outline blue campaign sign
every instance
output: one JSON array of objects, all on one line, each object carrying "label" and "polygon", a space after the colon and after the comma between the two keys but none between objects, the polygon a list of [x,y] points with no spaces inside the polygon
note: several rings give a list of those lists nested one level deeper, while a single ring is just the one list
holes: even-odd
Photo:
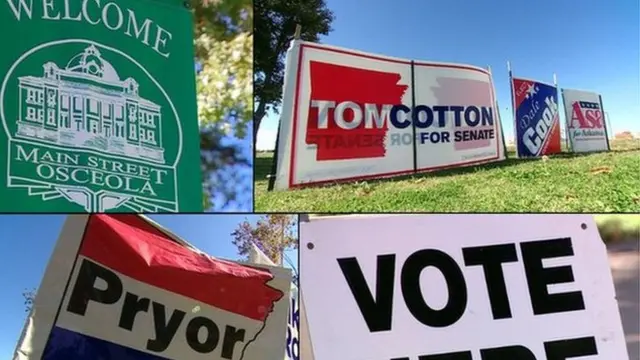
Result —
[{"label": "blue campaign sign", "polygon": [[558,94],[557,87],[536,81],[518,78],[512,78],[512,87],[515,112],[515,138],[519,157],[534,157],[561,152],[561,144],[558,105]]},{"label": "blue campaign sign", "polygon": [[299,329],[300,319],[298,297],[298,290],[296,286],[292,284],[291,289],[291,294],[289,314],[288,323],[286,353],[285,360],[299,360]]}]

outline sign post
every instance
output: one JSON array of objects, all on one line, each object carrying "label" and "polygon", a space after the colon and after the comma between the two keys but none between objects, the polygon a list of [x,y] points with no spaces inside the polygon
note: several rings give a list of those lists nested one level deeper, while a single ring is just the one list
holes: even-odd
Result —
[{"label": "sign post", "polygon": [[375,215],[371,216],[319,218],[301,224],[301,292],[304,296],[305,312],[315,360],[341,359],[400,360],[495,360],[508,359],[541,360],[583,358],[628,360],[628,356],[605,246],[600,237],[593,217],[588,215]]},{"label": "sign post", "polygon": [[150,0],[130,1],[114,0],[109,2],[73,1],[5,1],[0,7],[0,22],[6,32],[21,36],[6,36],[0,58],[0,148],[2,152],[0,167],[6,175],[0,177],[0,212],[202,212],[195,81],[193,66],[193,14],[181,2]]}]

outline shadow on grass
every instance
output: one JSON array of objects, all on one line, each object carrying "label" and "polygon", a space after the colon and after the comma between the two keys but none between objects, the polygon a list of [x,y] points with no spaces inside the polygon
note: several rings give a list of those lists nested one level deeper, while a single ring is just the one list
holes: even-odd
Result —
[{"label": "shadow on grass", "polygon": [[[508,158],[504,160],[500,161],[468,166],[456,167],[445,169],[430,171],[424,171],[412,174],[397,176],[363,180],[371,184],[375,184],[401,181],[411,179],[445,177],[461,175],[477,172],[481,170],[501,169],[525,163],[543,161],[543,158],[517,158],[513,151],[508,151]],[[270,153],[264,153],[255,159],[254,168],[255,177],[256,181],[267,180],[267,176],[272,172],[273,152]],[[577,153],[565,152],[549,156],[549,160],[556,159],[570,159],[587,157],[607,153],[623,153],[636,151],[640,150],[640,148],[631,148],[627,149],[616,149],[609,151],[582,153]],[[337,184],[352,184],[358,181],[336,181],[336,182],[317,185],[309,185],[304,188],[317,188],[330,187]]]},{"label": "shadow on grass", "polygon": [[262,156],[254,158],[254,176],[256,181],[261,181],[268,180],[267,177],[272,171],[273,160],[273,156]]}]

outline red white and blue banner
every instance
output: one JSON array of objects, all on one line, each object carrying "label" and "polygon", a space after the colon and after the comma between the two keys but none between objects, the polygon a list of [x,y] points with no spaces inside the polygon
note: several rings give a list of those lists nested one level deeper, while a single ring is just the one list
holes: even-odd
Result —
[{"label": "red white and blue banner", "polygon": [[218,360],[226,359],[243,360],[280,359],[285,350],[285,334],[291,275],[288,269],[271,267],[257,268],[211,257],[193,249],[138,215],[72,215],[66,222],[39,289],[13,359],[71,360],[102,359],[135,360],[197,359]]},{"label": "red white and blue banner", "polygon": [[512,94],[514,113],[514,131],[518,157],[535,157],[553,154],[561,152],[561,135],[558,104],[558,91],[556,86],[533,80],[511,77]]}]

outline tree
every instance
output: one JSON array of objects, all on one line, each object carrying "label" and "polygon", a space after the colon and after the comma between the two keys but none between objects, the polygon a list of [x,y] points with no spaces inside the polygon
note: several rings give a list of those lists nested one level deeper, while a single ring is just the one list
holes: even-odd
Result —
[{"label": "tree", "polygon": [[23,291],[22,295],[24,299],[25,311],[26,312],[30,312],[33,306],[34,298],[35,300],[36,290],[34,289],[32,290],[27,290]]},{"label": "tree", "polygon": [[[238,249],[238,254],[247,259],[253,243],[257,246],[276,264],[280,264],[285,249],[296,249],[298,245],[297,222],[297,216],[293,215],[273,214],[261,216],[254,227],[247,219],[237,227],[231,234],[234,238],[233,243]],[[297,264],[293,264],[295,276],[297,279]]]},{"label": "tree", "polygon": [[261,122],[267,111],[275,111],[281,103],[284,74],[284,65],[286,52],[293,37],[296,25],[300,24],[302,29],[300,39],[308,41],[317,42],[320,35],[326,35],[332,30],[330,26],[335,17],[331,11],[327,8],[324,0],[254,0],[254,10],[256,14],[254,25],[255,30],[254,61],[254,101],[257,106],[253,116],[254,127],[253,132],[254,145],[257,138],[257,133]]},{"label": "tree", "polygon": [[222,210],[231,206],[238,208],[250,208],[252,201],[251,197],[244,199],[237,195],[251,192],[252,174],[252,156],[242,153],[252,143],[244,144],[253,109],[253,9],[251,0],[190,0],[195,19],[194,31],[195,59],[200,68],[196,78],[197,88],[198,119],[201,129],[200,134],[201,160],[203,176],[203,202],[206,209]]}]

